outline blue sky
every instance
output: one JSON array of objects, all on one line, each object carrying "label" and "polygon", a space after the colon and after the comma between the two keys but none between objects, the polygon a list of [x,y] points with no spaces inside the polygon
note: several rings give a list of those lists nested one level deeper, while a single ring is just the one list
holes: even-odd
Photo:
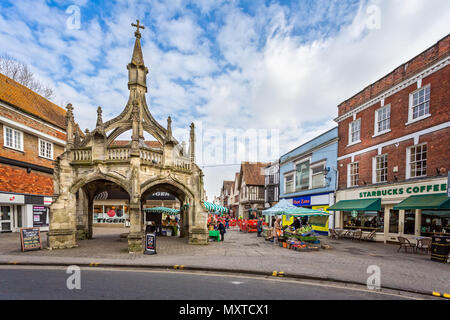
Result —
[{"label": "blue sky", "polygon": [[[112,118],[122,110],[127,100],[127,64],[130,60],[134,39],[134,29],[129,25],[138,18],[145,27],[142,36],[144,60],[149,69],[147,102],[154,117],[165,126],[168,114],[172,117],[175,137],[185,141],[189,123],[195,121],[200,124],[205,136],[224,133],[226,129],[243,130],[277,130],[279,139],[279,154],[284,153],[336,125],[337,105],[447,35],[450,28],[450,2],[446,0],[358,0],[236,1],[211,0],[131,1],[0,0],[0,54],[8,54],[30,65],[34,73],[57,90],[54,102],[60,105],[73,104],[75,116],[82,129],[95,127],[96,106],[103,107],[104,121]],[[198,160],[205,173],[205,182],[209,198],[218,193],[223,179],[232,179],[239,166],[233,164],[245,159],[240,151],[232,162],[212,157],[214,151],[222,148],[225,154],[231,150],[222,140],[205,138]],[[73,11],[67,11],[72,5],[80,12],[80,28],[72,28]],[[249,160],[276,160],[273,156]]]}]

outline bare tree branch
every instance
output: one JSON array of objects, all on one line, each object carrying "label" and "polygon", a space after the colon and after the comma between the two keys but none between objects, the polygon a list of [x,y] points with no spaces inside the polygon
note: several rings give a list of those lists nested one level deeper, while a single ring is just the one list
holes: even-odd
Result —
[{"label": "bare tree branch", "polygon": [[47,99],[52,99],[54,95],[54,90],[50,87],[41,81],[35,79],[34,75],[27,65],[17,60],[10,56],[6,55],[2,55],[0,58],[0,73],[4,74],[12,79],[34,91],[41,95]]}]

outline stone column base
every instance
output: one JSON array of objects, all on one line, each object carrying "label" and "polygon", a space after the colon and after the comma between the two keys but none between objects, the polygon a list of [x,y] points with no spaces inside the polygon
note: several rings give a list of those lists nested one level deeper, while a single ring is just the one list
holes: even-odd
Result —
[{"label": "stone column base", "polygon": [[130,233],[128,236],[128,247],[129,253],[143,253],[144,249],[144,237],[143,233]]},{"label": "stone column base", "polygon": [[208,244],[209,234],[208,230],[203,228],[192,228],[189,233],[189,244],[198,245],[204,245]]},{"label": "stone column base", "polygon": [[77,240],[82,240],[89,239],[89,233],[87,229],[83,226],[77,226],[77,230],[76,237]]},{"label": "stone column base", "polygon": [[49,250],[56,249],[73,248],[78,246],[77,244],[76,237],[77,233],[75,230],[69,229],[60,229],[58,230],[52,230],[48,232],[47,237],[47,243]]}]

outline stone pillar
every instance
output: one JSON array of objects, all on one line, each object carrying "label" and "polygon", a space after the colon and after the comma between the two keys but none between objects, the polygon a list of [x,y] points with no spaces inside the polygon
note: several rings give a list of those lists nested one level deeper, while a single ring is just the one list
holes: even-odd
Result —
[{"label": "stone pillar", "polygon": [[130,165],[132,170],[131,173],[131,183],[130,206],[130,230],[128,238],[128,248],[130,253],[143,253],[144,246],[143,245],[144,236],[143,223],[143,217],[141,209],[141,201],[139,169],[140,166],[139,149],[136,149],[134,153],[131,154]]},{"label": "stone pillar", "polygon": [[81,188],[76,195],[77,201],[76,205],[77,227],[76,226],[77,232],[76,236],[77,240],[83,240],[89,238],[89,226],[88,213],[89,207],[88,198],[86,194],[82,188]]},{"label": "stone pillar", "polygon": [[144,239],[144,232],[142,224],[142,216],[141,207],[139,203],[131,203],[130,206],[130,212],[129,210],[130,218],[130,231],[128,237],[128,248],[130,253],[143,253],[144,245],[143,243]]},{"label": "stone pillar", "polygon": [[77,232],[76,223],[76,197],[74,193],[67,192],[66,194],[59,196],[57,200],[51,205],[50,214],[50,223],[48,235],[48,245],[49,249],[53,249],[72,248],[77,246],[76,237]]},{"label": "stone pillar", "polygon": [[208,244],[209,233],[207,227],[207,213],[200,204],[200,200],[195,201],[195,205],[189,208],[190,211],[189,214],[192,218],[190,219],[189,234],[189,244],[194,244],[203,245]]}]

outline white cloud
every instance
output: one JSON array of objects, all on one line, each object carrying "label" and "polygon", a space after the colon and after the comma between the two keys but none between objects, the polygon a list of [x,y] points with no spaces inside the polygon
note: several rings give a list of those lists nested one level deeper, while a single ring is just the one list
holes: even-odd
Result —
[{"label": "white cloud", "polygon": [[[85,0],[77,2],[60,1],[61,6],[75,4],[81,5],[82,23],[80,30],[69,30],[64,28],[67,15],[63,9],[49,8],[46,1],[18,1],[0,12],[0,53],[7,53],[32,65],[34,71],[55,85],[57,95],[56,102],[71,102],[75,108],[75,115],[82,129],[95,126],[95,109],[99,104],[103,108],[104,120],[108,120],[119,113],[127,102],[127,73],[126,66],[130,59],[134,41],[132,23],[137,18],[147,27],[142,33],[144,60],[149,68],[147,101],[154,116],[165,127],[168,114],[172,116],[175,136],[180,140],[185,140],[190,121],[201,121],[204,130],[247,129],[278,129],[280,134],[280,154],[284,153],[336,125],[332,120],[337,114],[337,105],[424,50],[448,33],[450,17],[450,2],[443,0],[395,0],[348,2],[337,0],[303,1],[280,5],[275,3],[265,6],[263,1],[248,14],[240,6],[239,1],[224,2],[201,0],[191,3],[187,1],[153,1],[142,3],[120,1],[111,6],[110,11],[87,18],[86,11],[89,7]],[[209,198],[218,193],[223,179],[233,179],[238,167],[205,167],[205,181]],[[373,28],[373,11],[366,10],[373,5],[380,9],[380,29]],[[216,148],[221,141],[212,141],[209,147]],[[198,8],[197,14],[191,7]]]}]

